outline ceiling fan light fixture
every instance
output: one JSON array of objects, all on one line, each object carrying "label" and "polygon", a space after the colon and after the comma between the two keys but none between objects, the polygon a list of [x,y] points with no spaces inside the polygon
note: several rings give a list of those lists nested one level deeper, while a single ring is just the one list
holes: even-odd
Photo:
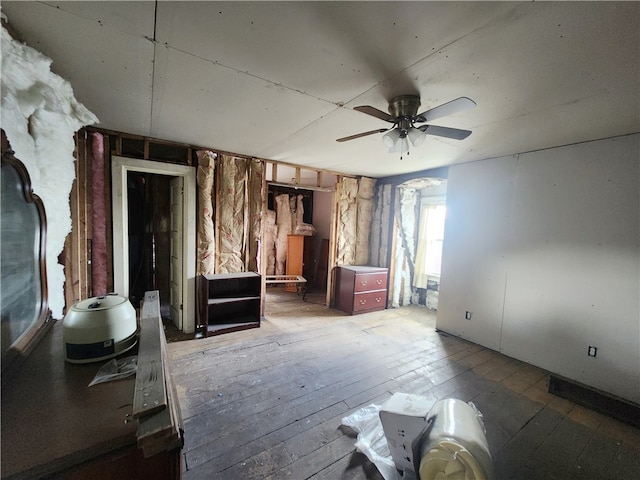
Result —
[{"label": "ceiling fan light fixture", "polygon": [[400,137],[400,133],[399,129],[395,128],[385,134],[382,138],[383,142],[387,147],[392,148],[394,147]]},{"label": "ceiling fan light fixture", "polygon": [[409,130],[408,135],[409,139],[414,147],[417,147],[424,143],[426,137],[426,133],[417,128],[413,127]]},{"label": "ceiling fan light fixture", "polygon": [[389,149],[389,153],[400,153],[401,155],[408,154],[409,150],[409,142],[407,138],[408,137],[401,137],[395,144],[394,146]]}]

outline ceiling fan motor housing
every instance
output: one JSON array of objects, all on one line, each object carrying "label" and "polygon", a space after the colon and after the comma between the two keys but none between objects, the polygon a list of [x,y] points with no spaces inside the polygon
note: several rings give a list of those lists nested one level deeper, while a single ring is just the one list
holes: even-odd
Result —
[{"label": "ceiling fan motor housing", "polygon": [[398,128],[401,130],[401,137],[404,137],[412,126],[413,117],[416,115],[421,104],[418,96],[412,95],[400,95],[400,96],[393,97],[389,103],[389,113],[397,119]]}]

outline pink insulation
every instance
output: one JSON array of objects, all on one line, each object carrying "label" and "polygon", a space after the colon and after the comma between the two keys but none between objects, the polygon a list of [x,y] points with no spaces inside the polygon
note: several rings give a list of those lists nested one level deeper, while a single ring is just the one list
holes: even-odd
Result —
[{"label": "pink insulation", "polygon": [[105,174],[104,151],[104,141],[103,136],[99,133],[91,133],[92,163],[92,174],[91,178],[92,198],[92,232],[91,255],[91,283],[93,295],[102,295],[108,293],[107,264],[106,210]]}]

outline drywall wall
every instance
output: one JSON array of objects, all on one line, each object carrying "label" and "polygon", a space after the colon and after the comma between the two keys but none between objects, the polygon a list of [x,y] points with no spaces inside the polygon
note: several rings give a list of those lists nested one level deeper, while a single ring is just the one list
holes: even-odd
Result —
[{"label": "drywall wall", "polygon": [[[499,350],[506,274],[506,259],[508,223],[516,166],[516,157],[503,157],[490,160],[451,167],[449,171],[447,194],[447,215],[445,227],[437,320],[437,328],[458,335],[495,350]],[[466,311],[471,312],[471,320],[465,320]]]},{"label": "drywall wall", "polygon": [[[445,231],[441,285],[437,327],[551,371],[640,404],[640,259],[640,135],[637,134],[451,167],[447,195],[448,216]],[[589,344],[598,347],[596,358],[587,355]],[[465,311],[473,312],[469,321],[465,319]]]},{"label": "drywall wall", "polygon": [[329,239],[331,232],[331,222],[334,196],[334,192],[314,191],[313,194],[313,218],[312,223],[316,230],[316,237],[319,239]]}]

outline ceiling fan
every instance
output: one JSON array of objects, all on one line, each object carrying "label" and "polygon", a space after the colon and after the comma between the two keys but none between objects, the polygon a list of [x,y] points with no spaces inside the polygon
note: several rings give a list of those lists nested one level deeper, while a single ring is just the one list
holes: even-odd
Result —
[{"label": "ceiling fan", "polygon": [[[392,98],[389,104],[389,114],[371,106],[358,106],[353,109],[393,124],[390,128],[382,128],[345,137],[337,139],[337,142],[343,142],[378,133],[387,132],[383,137],[384,144],[389,147],[389,153],[399,152],[403,154],[409,151],[408,139],[416,147],[423,143],[427,135],[432,135],[459,140],[467,138],[472,132],[468,130],[431,125],[426,123],[445,116],[471,109],[477,104],[467,97],[461,97],[441,105],[417,114],[421,99],[415,95],[401,95]],[[426,124],[418,126],[419,122]]]}]

